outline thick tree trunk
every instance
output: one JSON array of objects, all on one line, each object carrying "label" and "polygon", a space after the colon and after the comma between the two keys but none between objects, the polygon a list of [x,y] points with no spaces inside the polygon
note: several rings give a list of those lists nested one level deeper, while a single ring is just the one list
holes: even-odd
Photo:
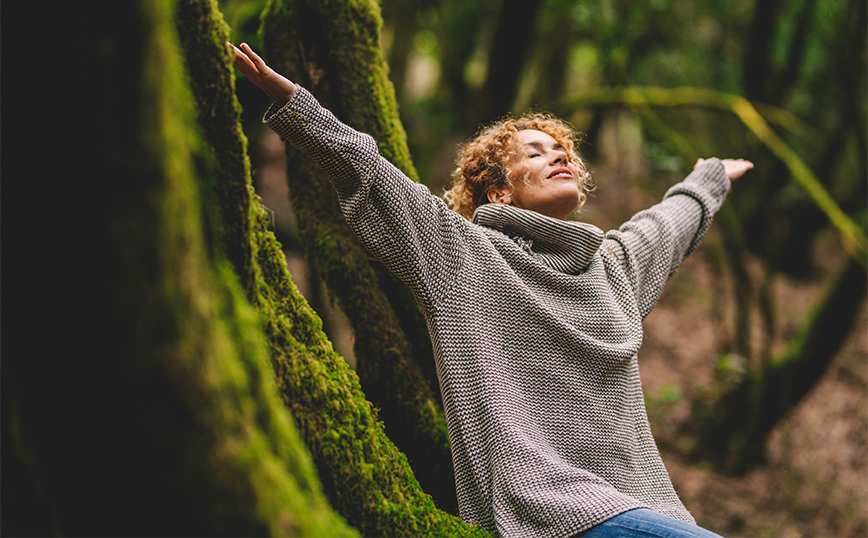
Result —
[{"label": "thick tree trunk", "polygon": [[[292,147],[287,148],[290,198],[305,240],[308,258],[313,270],[324,280],[353,325],[358,374],[366,395],[379,409],[388,435],[408,457],[421,484],[443,510],[454,512],[457,504],[445,421],[435,387],[430,344],[419,310],[405,286],[373,264],[342,218],[332,186],[317,167]],[[393,92],[379,46],[380,16],[375,2],[321,2],[303,1],[270,2],[264,22],[265,50],[273,67],[310,89],[324,105],[328,106],[345,122],[377,139],[382,155],[415,179]],[[408,332],[401,328],[409,319]]]},{"label": "thick tree trunk", "polygon": [[[3,471],[4,535],[37,532],[5,509],[29,479],[35,480],[49,510],[52,532],[74,536],[123,535],[351,535],[355,533],[331,510],[320,490],[312,462],[277,394],[259,318],[246,300],[228,264],[210,246],[194,158],[196,132],[177,42],[171,1],[113,2],[52,5],[52,14],[41,19],[39,40],[16,36],[20,23],[12,31],[13,42],[27,44],[27,65],[11,62],[33,110],[11,124],[16,134],[9,157],[19,171],[17,185],[3,193],[21,201],[38,189],[41,214],[38,220],[14,209],[4,219],[4,232],[13,229],[15,241],[4,241],[5,273],[16,281],[3,300],[3,428]],[[7,473],[7,464],[26,462],[28,472]]]},{"label": "thick tree trunk", "polygon": [[[430,497],[419,486],[405,458],[385,434],[376,413],[362,392],[356,375],[335,352],[320,329],[320,320],[292,284],[280,247],[268,226],[268,215],[253,193],[245,153],[236,149],[246,145],[238,128],[239,110],[234,94],[230,59],[225,44],[227,31],[212,0],[180,0],[180,29],[191,50],[187,55],[201,123],[216,164],[216,182],[226,182],[212,194],[223,218],[249,220],[247,224],[225,222],[219,243],[251,245],[252,259],[239,259],[233,266],[247,269],[251,279],[246,288],[255,292],[252,298],[263,316],[280,394],[295,418],[316,463],[323,486],[336,509],[367,536],[406,536],[430,534],[455,536],[480,535],[479,531],[436,509]],[[224,169],[239,171],[243,174],[223,174]]]},{"label": "thick tree trunk", "polygon": [[256,281],[256,269],[253,263],[254,247],[251,238],[251,211],[255,211],[259,203],[252,186],[250,161],[248,155],[248,141],[239,123],[240,107],[234,91],[235,85],[233,68],[227,48],[229,29],[219,12],[215,0],[177,0],[177,26],[191,85],[198,124],[206,144],[210,166],[206,179],[207,188],[204,193],[218,214],[212,216],[218,230],[216,240],[231,262],[250,300],[255,303],[257,298]]}]

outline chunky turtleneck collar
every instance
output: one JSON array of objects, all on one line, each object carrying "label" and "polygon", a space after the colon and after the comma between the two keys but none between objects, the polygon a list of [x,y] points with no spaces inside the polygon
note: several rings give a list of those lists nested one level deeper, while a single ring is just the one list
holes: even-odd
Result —
[{"label": "chunky turtleneck collar", "polygon": [[587,223],[560,220],[529,210],[521,209],[507,204],[490,203],[478,207],[473,216],[474,223],[497,230],[512,238],[521,246],[542,263],[554,269],[570,274],[576,274],[585,269],[602,243],[604,233],[597,227]]}]

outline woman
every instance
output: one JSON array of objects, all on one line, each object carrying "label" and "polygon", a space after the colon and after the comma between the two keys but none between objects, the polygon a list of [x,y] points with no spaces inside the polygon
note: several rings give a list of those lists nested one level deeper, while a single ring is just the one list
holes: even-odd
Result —
[{"label": "woman", "polygon": [[745,160],[700,160],[691,176],[671,189],[662,202],[606,234],[592,225],[564,219],[582,203],[588,184],[586,171],[573,146],[570,129],[557,119],[536,115],[496,123],[464,148],[447,199],[451,206],[405,176],[379,155],[375,140],[341,123],[306,91],[269,68],[245,43],[235,50],[237,67],[274,100],[263,121],[322,167],[335,186],[344,216],[364,246],[411,288],[426,317],[433,344],[450,436],[461,518],[502,536],[635,536],[623,530],[651,536],[717,536],[697,526],[676,495],[652,437],[643,402],[636,355],[642,339],[642,321],[656,301],[668,277],[698,244],[734,180],[753,166]]}]

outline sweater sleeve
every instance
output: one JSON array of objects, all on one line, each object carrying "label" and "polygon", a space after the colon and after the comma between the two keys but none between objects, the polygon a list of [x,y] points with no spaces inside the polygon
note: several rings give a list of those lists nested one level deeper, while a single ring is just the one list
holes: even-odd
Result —
[{"label": "sweater sleeve", "polygon": [[643,318],[648,315],[660,296],[666,283],[682,262],[696,248],[710,226],[713,216],[721,206],[730,188],[730,182],[725,173],[722,163],[717,159],[709,159],[697,168],[682,182],[672,187],[666,194],[662,202],[637,214],[618,229],[607,233],[608,246],[615,251],[621,264],[634,288],[640,313]]},{"label": "sweater sleeve", "polygon": [[342,123],[328,110],[322,107],[306,89],[299,87],[285,106],[271,105],[262,120],[285,140],[299,149],[322,169],[335,187],[342,211],[349,225],[364,247],[410,287],[422,307],[432,309],[454,280],[462,261],[462,236],[468,222],[451,210],[425,186],[414,182],[379,154],[377,143],[371,136],[361,133]]}]

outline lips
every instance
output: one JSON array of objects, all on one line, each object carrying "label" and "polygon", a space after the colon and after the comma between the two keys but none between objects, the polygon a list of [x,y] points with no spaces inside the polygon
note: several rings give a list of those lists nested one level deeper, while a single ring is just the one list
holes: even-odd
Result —
[{"label": "lips", "polygon": [[567,168],[557,168],[550,173],[547,177],[548,179],[565,178],[573,179],[573,175],[571,171]]}]

